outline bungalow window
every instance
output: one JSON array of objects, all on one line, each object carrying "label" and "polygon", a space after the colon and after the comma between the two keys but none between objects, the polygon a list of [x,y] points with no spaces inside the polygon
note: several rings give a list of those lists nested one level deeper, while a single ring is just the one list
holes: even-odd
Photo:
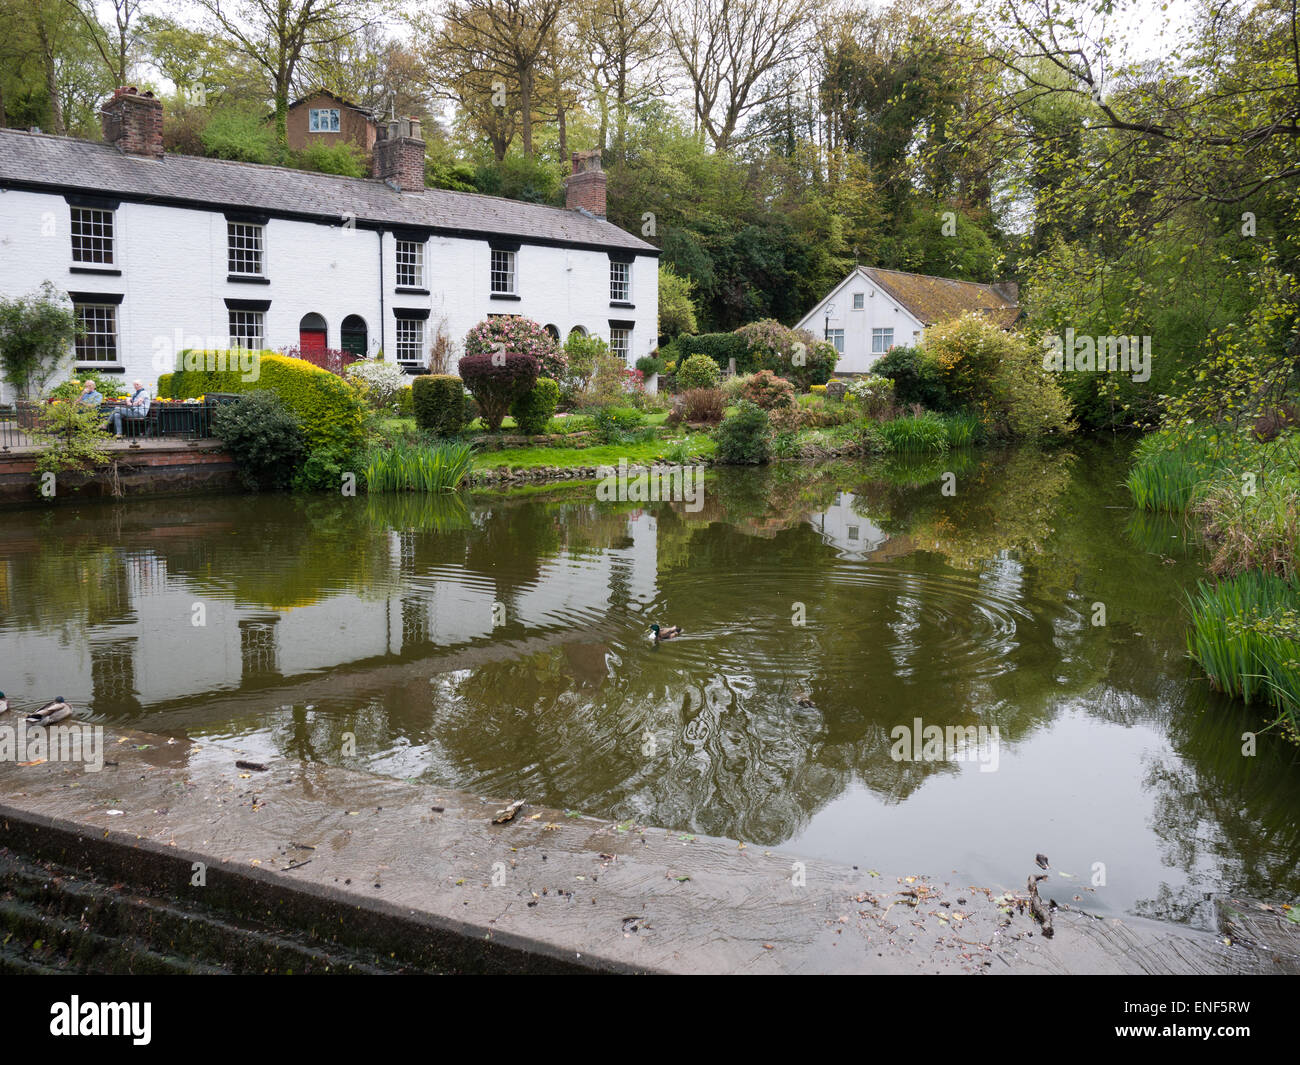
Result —
[{"label": "bungalow window", "polygon": [[396,267],[397,286],[402,287],[423,287],[424,245],[420,242],[399,240],[396,244]]},{"label": "bungalow window", "polygon": [[309,131],[323,133],[340,132],[340,109],[309,109]]},{"label": "bungalow window", "polygon": [[418,364],[424,361],[424,320],[400,318],[396,320],[396,345],[397,359],[398,363]]},{"label": "bungalow window", "polygon": [[514,294],[516,290],[516,251],[493,249],[491,253],[491,293]]},{"label": "bungalow window", "polygon": [[873,354],[885,354],[894,346],[894,328],[872,328],[872,346],[871,350]]},{"label": "bungalow window", "polygon": [[114,363],[118,362],[117,306],[109,304],[76,303],[74,307],[77,329],[75,351],[77,363]]},{"label": "bungalow window", "polygon": [[855,310],[859,310],[864,309],[864,302],[865,298],[863,293],[853,293],[852,308]]},{"label": "bungalow window", "polygon": [[831,329],[827,331],[826,338],[832,343],[839,354],[843,356],[845,349],[845,331],[842,329]]},{"label": "bungalow window", "polygon": [[228,310],[230,348],[253,350],[261,350],[264,346],[264,311]]},{"label": "bungalow window", "polygon": [[610,262],[610,302],[630,302],[631,264],[626,262]]},{"label": "bungalow window", "polygon": [[228,273],[234,275],[259,276],[263,275],[263,260],[264,226],[255,224],[228,222]]},{"label": "bungalow window", "polygon": [[632,330],[628,328],[612,327],[610,331],[610,349],[626,365],[631,349],[631,336]]},{"label": "bungalow window", "polygon": [[114,260],[114,211],[92,208],[71,207],[71,237],[73,262],[91,264],[112,264]]}]

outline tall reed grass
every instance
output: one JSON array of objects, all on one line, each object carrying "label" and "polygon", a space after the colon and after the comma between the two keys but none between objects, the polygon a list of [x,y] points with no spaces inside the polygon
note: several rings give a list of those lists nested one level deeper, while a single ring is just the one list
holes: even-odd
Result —
[{"label": "tall reed grass", "polygon": [[946,451],[950,445],[946,422],[940,416],[929,412],[917,415],[902,417],[881,423],[879,429],[890,451],[901,453],[930,453]]},{"label": "tall reed grass", "polygon": [[471,444],[450,442],[430,445],[399,439],[393,441],[389,447],[373,449],[367,457],[366,472],[367,490],[372,493],[410,491],[430,493],[455,491],[460,486],[469,470],[473,448]]}]

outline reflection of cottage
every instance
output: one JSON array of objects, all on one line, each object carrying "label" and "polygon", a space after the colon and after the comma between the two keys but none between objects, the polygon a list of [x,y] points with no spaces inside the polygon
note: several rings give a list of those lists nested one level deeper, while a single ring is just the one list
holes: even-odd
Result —
[{"label": "reflection of cottage", "polygon": [[425,371],[442,338],[456,345],[476,323],[492,315],[519,314],[535,319],[559,339],[574,331],[602,336],[630,365],[657,345],[657,248],[605,220],[606,176],[598,152],[576,153],[566,209],[424,187],[425,146],[417,121],[394,121],[374,144],[372,178],[360,179],[231,161],[163,153],[161,103],[148,94],[121,88],[104,107],[104,143],[0,129],[0,297],[22,297],[49,280],[72,299],[81,330],[76,346],[76,369],[154,381],[184,348],[344,348],[392,358],[413,372]]},{"label": "reflection of cottage", "polygon": [[889,540],[889,535],[868,519],[854,509],[855,498],[854,494],[841,492],[833,504],[818,512],[809,515],[808,521],[821,536],[825,543],[835,549],[839,557],[853,559],[866,558]]},{"label": "reflection of cottage", "polygon": [[1008,327],[1019,317],[1018,286],[1012,282],[989,285],[869,267],[858,266],[799,322],[797,326],[833,342],[840,355],[836,373],[863,373],[893,347],[919,344],[928,326],[971,312],[988,315],[1001,326]]}]

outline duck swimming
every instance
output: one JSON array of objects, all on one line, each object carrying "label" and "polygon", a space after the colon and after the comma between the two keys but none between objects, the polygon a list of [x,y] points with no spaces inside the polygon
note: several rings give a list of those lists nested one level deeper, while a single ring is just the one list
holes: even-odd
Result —
[{"label": "duck swimming", "polygon": [[651,624],[652,639],[656,643],[682,635],[682,630],[680,626],[670,626],[662,629],[658,624]]},{"label": "duck swimming", "polygon": [[72,709],[63,696],[58,696],[27,716],[26,721],[31,724],[48,725],[61,721],[72,715]]}]

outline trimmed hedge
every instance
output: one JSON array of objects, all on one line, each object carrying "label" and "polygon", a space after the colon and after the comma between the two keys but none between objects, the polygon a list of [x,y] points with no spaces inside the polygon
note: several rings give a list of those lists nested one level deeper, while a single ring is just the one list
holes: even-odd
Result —
[{"label": "trimmed hedge", "polygon": [[511,412],[522,434],[536,435],[544,432],[557,407],[560,393],[559,386],[555,381],[541,376],[532,390],[517,399],[511,407]]},{"label": "trimmed hedge", "polygon": [[[310,452],[328,450],[347,455],[361,446],[364,440],[364,405],[356,391],[338,376],[302,360],[270,352],[184,351],[178,357],[179,370],[159,377],[158,395],[177,399],[182,399],[215,392],[246,393],[267,390],[276,390],[287,409],[300,419]],[[254,357],[253,372],[246,374],[240,367],[241,358],[247,360],[250,355]]]},{"label": "trimmed hedge", "polygon": [[692,355],[706,355],[714,360],[720,370],[727,371],[731,357],[736,359],[736,370],[738,374],[750,373],[754,369],[745,340],[734,333],[712,333],[696,335],[680,334],[672,343],[679,357],[679,363]]},{"label": "trimmed hedge", "polygon": [[411,387],[411,399],[417,427],[440,436],[454,436],[462,431],[466,423],[463,385],[460,377],[452,375],[423,375],[415,378]]}]

